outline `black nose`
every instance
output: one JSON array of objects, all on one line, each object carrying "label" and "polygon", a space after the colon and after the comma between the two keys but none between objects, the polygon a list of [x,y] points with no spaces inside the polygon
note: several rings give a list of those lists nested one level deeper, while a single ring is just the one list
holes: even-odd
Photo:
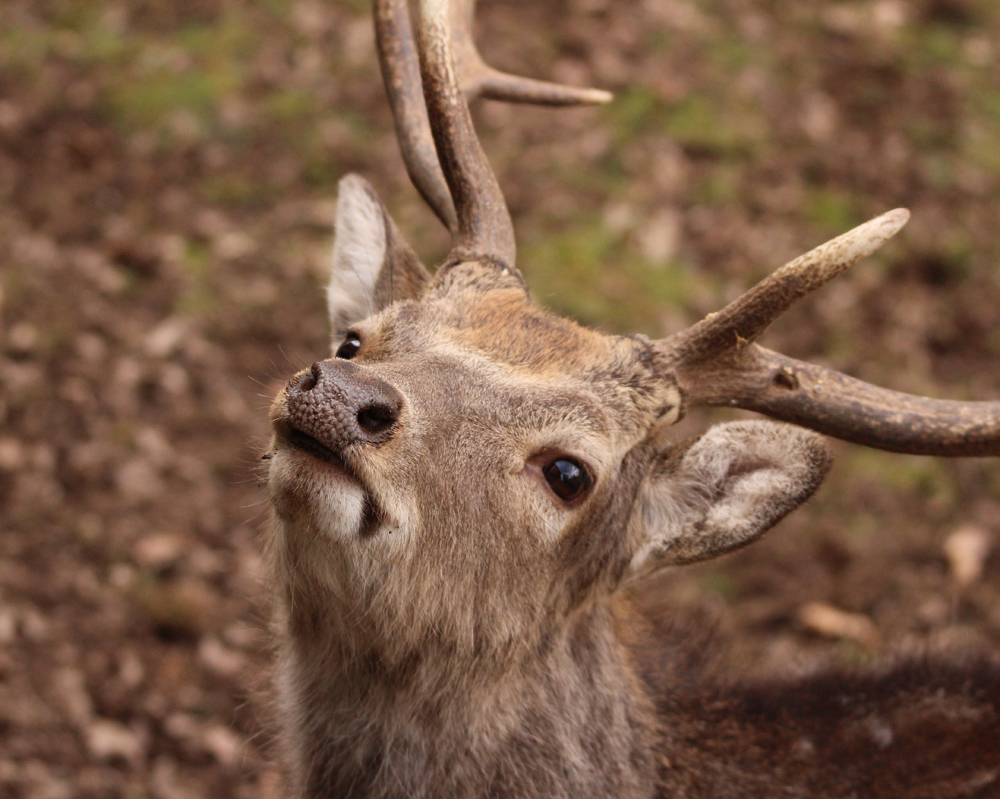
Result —
[{"label": "black nose", "polygon": [[365,369],[342,359],[334,359],[314,363],[310,370],[294,378],[286,392],[287,425],[293,430],[311,437],[338,456],[349,446],[359,444],[380,444],[389,440],[396,430],[403,402],[401,393],[389,384],[373,376]]}]

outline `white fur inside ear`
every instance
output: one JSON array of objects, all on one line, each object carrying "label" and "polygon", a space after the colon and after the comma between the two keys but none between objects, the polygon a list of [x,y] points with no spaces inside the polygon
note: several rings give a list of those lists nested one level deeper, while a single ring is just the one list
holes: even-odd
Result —
[{"label": "white fur inside ear", "polygon": [[335,238],[333,250],[331,279],[327,289],[328,308],[332,331],[337,332],[374,312],[373,298],[375,287],[386,256],[386,225],[381,205],[374,197],[363,179],[355,175],[348,175],[339,182]]},{"label": "white fur inside ear", "polygon": [[823,480],[830,463],[830,454],[820,435],[794,426],[764,422],[735,422],[714,426],[676,460],[666,462],[663,471],[650,476],[642,496],[644,539],[632,560],[632,572],[637,575],[663,565],[692,562],[717,556],[753,541],[809,497]]}]

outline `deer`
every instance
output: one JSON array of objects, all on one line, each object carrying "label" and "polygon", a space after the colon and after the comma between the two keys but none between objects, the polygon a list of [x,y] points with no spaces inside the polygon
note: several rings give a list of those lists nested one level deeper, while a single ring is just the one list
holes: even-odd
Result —
[{"label": "deer", "polygon": [[[1000,665],[989,657],[955,663],[916,658],[852,673],[839,670],[768,681],[719,681],[681,665],[680,645],[631,602],[629,590],[662,570],[706,560],[750,544],[813,495],[832,463],[824,435],[892,452],[942,456],[1000,455],[1000,402],[957,402],[906,395],[768,350],[755,342],[782,312],[878,248],[906,224],[906,209],[889,211],[786,264],[718,312],[663,339],[602,334],[556,316],[533,302],[515,260],[515,235],[503,196],[474,130],[468,104],[475,97],[553,105],[606,102],[608,94],[511,76],[486,67],[471,36],[475,0],[421,0],[413,22],[406,0],[374,0],[378,53],[403,158],[412,182],[453,236],[451,250],[432,274],[407,243],[369,183],[353,174],[340,181],[328,301],[333,354],[292,376],[272,403],[266,482],[274,520],[265,548],[275,594],[275,686],[293,795],[319,797],[980,797],[1000,795]],[[718,423],[699,436],[672,441],[670,427],[698,405],[752,410],[770,419]]]}]

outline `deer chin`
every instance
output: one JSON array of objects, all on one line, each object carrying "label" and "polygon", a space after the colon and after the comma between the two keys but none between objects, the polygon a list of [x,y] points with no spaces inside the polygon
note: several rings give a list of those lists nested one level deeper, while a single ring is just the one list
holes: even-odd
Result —
[{"label": "deer chin", "polygon": [[385,516],[381,504],[364,481],[346,461],[314,438],[298,431],[292,431],[277,441],[270,462],[268,477],[269,492],[278,516],[283,521],[318,534],[341,540],[367,539],[373,537],[384,524]]}]

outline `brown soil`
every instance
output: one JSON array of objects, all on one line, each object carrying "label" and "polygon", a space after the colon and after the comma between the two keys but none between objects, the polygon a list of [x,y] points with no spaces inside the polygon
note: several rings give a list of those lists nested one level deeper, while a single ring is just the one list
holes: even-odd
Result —
[{"label": "brown soil", "polygon": [[[364,3],[266,0],[5,0],[0,15],[0,797],[241,797],[275,795],[279,779],[268,763],[267,710],[254,695],[266,659],[257,539],[268,519],[258,467],[270,397],[285,377],[328,352],[322,289],[337,177],[358,170],[376,185],[428,263],[442,252],[446,239],[406,181],[391,134]],[[900,239],[788,315],[766,339],[767,345],[900,390],[966,399],[1000,398],[1000,102],[1000,14],[988,0],[914,0],[813,4],[780,0],[482,1],[483,49],[491,62],[513,71],[611,88],[619,97],[610,108],[557,111],[486,104],[476,108],[480,129],[514,213],[525,273],[539,298],[589,323],[662,335],[712,310],[785,260],[883,210],[906,204],[915,215]],[[683,615],[711,619],[746,669],[807,669],[826,659],[859,662],[905,649],[995,650],[1000,638],[1000,468],[993,460],[940,460],[886,455],[837,443],[838,464],[817,498],[748,551],[661,577],[655,601]],[[685,433],[734,414],[703,414],[683,423]]]}]

